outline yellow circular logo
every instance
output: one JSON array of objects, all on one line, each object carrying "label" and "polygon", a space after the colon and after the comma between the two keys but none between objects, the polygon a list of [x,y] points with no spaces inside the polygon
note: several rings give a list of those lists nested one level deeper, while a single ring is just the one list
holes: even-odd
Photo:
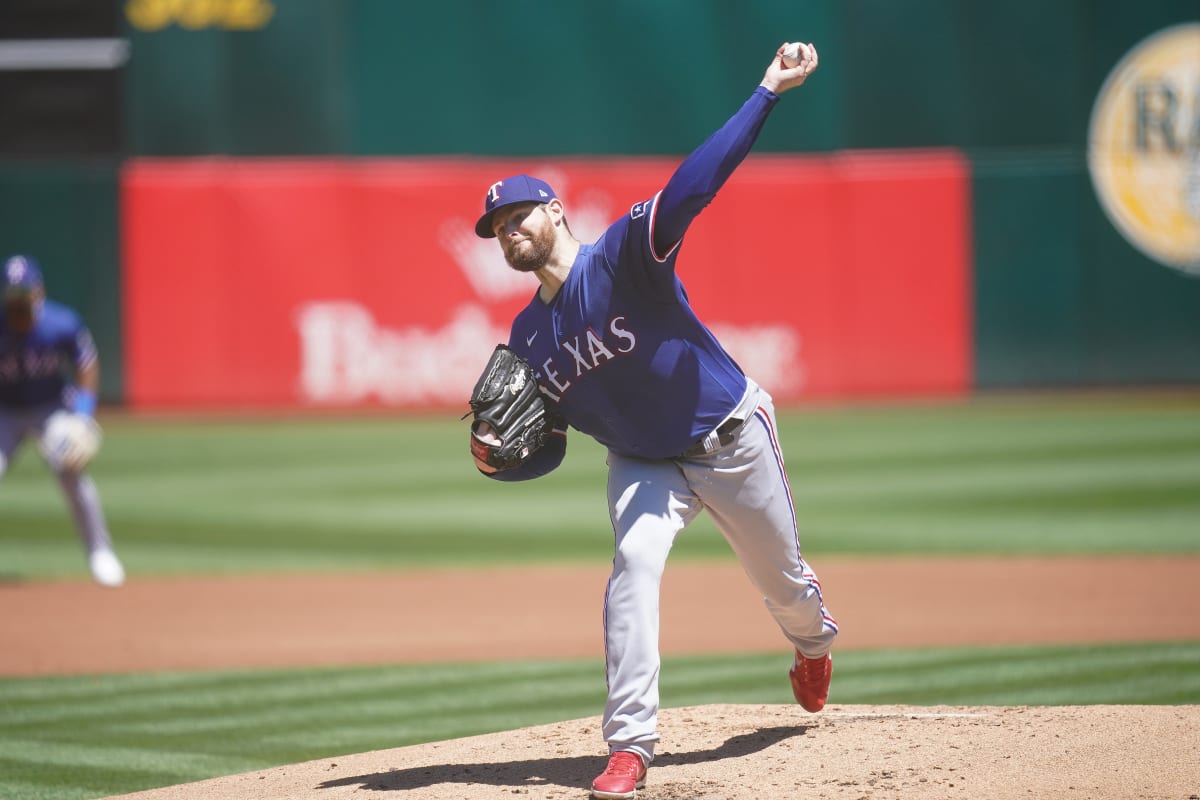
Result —
[{"label": "yellow circular logo", "polygon": [[1089,128],[1088,163],[1095,190],[1108,217],[1126,239],[1147,256],[1163,264],[1200,277],[1200,24],[1192,23],[1166,28],[1140,42],[1115,66],[1102,87],[1093,109]]}]

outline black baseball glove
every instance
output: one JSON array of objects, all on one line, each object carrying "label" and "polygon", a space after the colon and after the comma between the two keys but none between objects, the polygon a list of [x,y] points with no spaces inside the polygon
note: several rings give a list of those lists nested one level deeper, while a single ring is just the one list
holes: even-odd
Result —
[{"label": "black baseball glove", "polygon": [[544,444],[551,429],[551,422],[534,373],[528,362],[505,345],[497,344],[473,391],[469,402],[474,419],[471,425],[470,450],[475,458],[500,471],[519,466]]}]

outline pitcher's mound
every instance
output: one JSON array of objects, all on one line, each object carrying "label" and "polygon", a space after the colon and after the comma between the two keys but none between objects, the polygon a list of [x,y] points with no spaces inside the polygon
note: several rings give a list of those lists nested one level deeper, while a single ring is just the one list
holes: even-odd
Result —
[{"label": "pitcher's mound", "polygon": [[[791,800],[795,798],[942,800],[946,798],[1124,800],[1200,800],[1200,706],[947,707],[833,705],[813,716],[792,705],[712,705],[661,710],[659,721],[661,739],[640,800]],[[595,717],[435,743],[330,758],[120,796],[129,800],[324,800],[377,797],[430,800],[494,800],[498,798],[583,798],[607,758]]]}]

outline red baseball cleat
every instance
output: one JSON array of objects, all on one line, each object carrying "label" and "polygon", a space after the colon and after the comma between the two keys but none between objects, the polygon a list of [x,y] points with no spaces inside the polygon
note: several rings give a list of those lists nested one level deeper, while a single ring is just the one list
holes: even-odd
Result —
[{"label": "red baseball cleat", "polygon": [[816,713],[824,708],[828,695],[832,671],[832,662],[830,654],[814,659],[806,658],[797,651],[795,664],[789,673],[794,696],[798,703],[809,712]]},{"label": "red baseball cleat", "polygon": [[640,755],[631,751],[617,751],[611,754],[605,770],[593,781],[591,796],[600,800],[631,800],[636,797],[636,790],[645,787],[647,768]]}]

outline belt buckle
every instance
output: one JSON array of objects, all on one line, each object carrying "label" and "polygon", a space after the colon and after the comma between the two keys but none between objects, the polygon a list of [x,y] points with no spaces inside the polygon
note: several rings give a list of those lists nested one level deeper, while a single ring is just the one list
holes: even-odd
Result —
[{"label": "belt buckle", "polygon": [[731,418],[712,430],[701,440],[684,451],[683,457],[697,457],[710,454],[732,442],[738,431],[745,421]]}]

